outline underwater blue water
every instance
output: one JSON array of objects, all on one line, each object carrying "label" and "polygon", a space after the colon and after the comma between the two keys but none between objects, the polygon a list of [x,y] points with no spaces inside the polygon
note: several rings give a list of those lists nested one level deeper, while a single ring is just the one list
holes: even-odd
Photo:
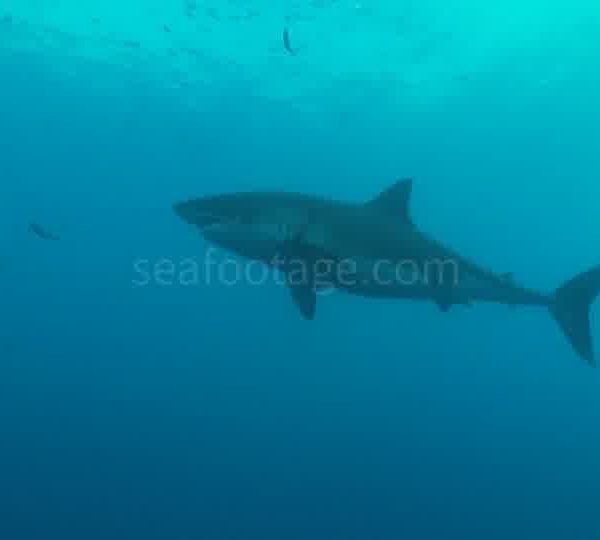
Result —
[{"label": "underwater blue water", "polygon": [[[207,88],[194,111],[154,91],[126,84],[112,91],[93,78],[73,80],[51,73],[32,54],[1,56],[0,115],[0,296],[0,538],[5,539],[429,539],[599,539],[598,488],[600,481],[600,377],[575,355],[544,310],[493,306],[457,307],[444,315],[434,305],[367,300],[336,294],[322,300],[314,323],[300,319],[284,290],[275,286],[135,286],[135,260],[202,258],[208,246],[174,216],[171,204],[189,196],[256,189],[287,189],[357,201],[369,199],[400,177],[414,177],[413,217],[424,229],[498,271],[510,271],[526,285],[548,291],[600,260],[599,72],[587,72],[543,92],[526,84],[506,86],[501,73],[442,102],[399,113],[387,110],[385,100],[364,100],[362,109],[335,111],[318,119],[281,102],[264,99],[242,84]],[[27,231],[29,220],[39,221],[62,236],[60,242],[44,242]],[[600,324],[593,322],[594,336],[600,341]]]}]

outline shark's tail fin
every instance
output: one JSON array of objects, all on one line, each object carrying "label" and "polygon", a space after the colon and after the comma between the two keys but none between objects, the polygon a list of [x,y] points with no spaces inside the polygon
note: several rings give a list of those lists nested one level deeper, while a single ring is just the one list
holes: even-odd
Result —
[{"label": "shark's tail fin", "polygon": [[576,352],[592,366],[596,366],[590,328],[590,312],[591,304],[600,293],[600,265],[576,276],[564,284],[555,291],[550,307],[550,311]]}]

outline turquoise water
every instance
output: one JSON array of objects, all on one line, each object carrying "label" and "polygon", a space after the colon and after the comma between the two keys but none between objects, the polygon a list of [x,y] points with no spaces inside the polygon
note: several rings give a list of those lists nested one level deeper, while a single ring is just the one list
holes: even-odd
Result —
[{"label": "turquoise water", "polygon": [[[358,299],[339,293],[320,299],[316,321],[304,322],[280,286],[210,283],[136,286],[136,262],[169,260],[178,269],[189,257],[202,262],[208,246],[173,214],[172,204],[187,197],[232,191],[276,189],[304,192],[352,201],[366,201],[401,177],[414,177],[413,218],[418,225],[469,256],[536,289],[550,291],[570,277],[600,262],[600,67],[600,10],[591,2],[506,2],[499,6],[459,3],[312,2],[148,3],[38,2],[0,5],[0,240],[0,412],[0,538],[5,539],[436,539],[600,539],[597,504],[600,479],[600,377],[574,354],[544,310],[482,305],[442,313],[432,304]],[[46,242],[27,230],[33,220],[61,238]],[[287,26],[296,55],[285,52],[281,34]],[[600,331],[596,316],[591,322],[597,343]]]}]

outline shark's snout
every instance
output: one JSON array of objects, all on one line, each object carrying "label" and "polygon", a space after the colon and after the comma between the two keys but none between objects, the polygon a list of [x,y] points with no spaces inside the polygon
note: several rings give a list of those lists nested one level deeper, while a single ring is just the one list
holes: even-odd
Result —
[{"label": "shark's snout", "polygon": [[174,212],[183,220],[191,224],[193,217],[193,209],[190,201],[185,202],[179,202],[174,204],[173,207]]},{"label": "shark's snout", "polygon": [[222,216],[219,216],[205,209],[199,201],[191,200],[174,204],[173,207],[174,212],[184,221],[190,224],[203,228],[209,227],[218,224],[222,221]]}]

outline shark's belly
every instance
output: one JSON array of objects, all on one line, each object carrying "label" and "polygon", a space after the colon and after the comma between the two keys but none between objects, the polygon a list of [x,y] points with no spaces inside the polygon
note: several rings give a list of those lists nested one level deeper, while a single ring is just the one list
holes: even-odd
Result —
[{"label": "shark's belly", "polygon": [[271,234],[267,234],[263,231],[257,230],[252,230],[246,227],[228,227],[228,228],[209,230],[203,232],[204,238],[209,242],[234,254],[248,259],[261,261],[269,265],[273,265],[276,258],[281,241],[279,235],[276,231],[271,231]]}]

